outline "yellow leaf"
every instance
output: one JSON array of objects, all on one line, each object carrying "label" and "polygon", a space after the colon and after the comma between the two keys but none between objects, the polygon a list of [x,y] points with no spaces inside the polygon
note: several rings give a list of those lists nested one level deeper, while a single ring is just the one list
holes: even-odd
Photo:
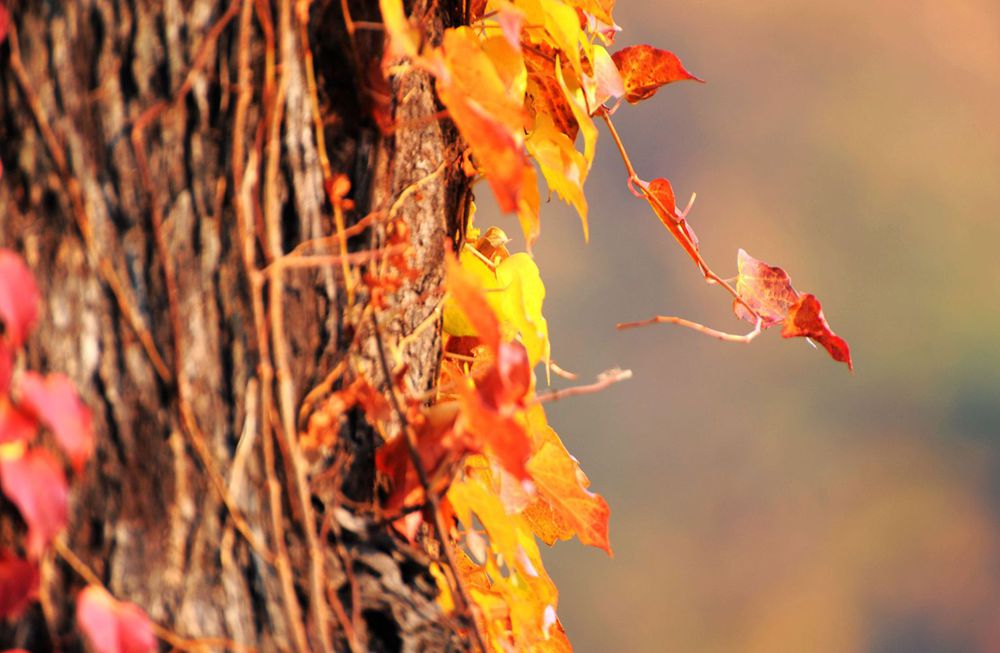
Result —
[{"label": "yellow leaf", "polygon": [[[462,268],[470,273],[466,278],[474,278],[485,292],[487,301],[500,321],[502,336],[508,340],[520,335],[532,367],[541,361],[547,361],[550,355],[547,322],[542,314],[545,290],[536,264],[528,254],[516,253],[501,261],[494,270],[472,252],[464,251],[460,258]],[[466,316],[451,299],[446,299],[443,315],[444,331],[453,336],[478,335]]]},{"label": "yellow leaf", "polygon": [[420,31],[411,24],[407,17],[401,0],[379,0],[385,31],[389,41],[389,57],[400,56],[417,57],[420,39]]},{"label": "yellow leaf", "polygon": [[583,186],[587,173],[587,163],[584,155],[577,151],[569,137],[556,128],[551,118],[545,114],[537,114],[535,128],[526,141],[528,152],[538,163],[550,189],[565,201],[575,207],[581,219],[585,234],[587,230],[587,221],[588,205],[583,190]]}]

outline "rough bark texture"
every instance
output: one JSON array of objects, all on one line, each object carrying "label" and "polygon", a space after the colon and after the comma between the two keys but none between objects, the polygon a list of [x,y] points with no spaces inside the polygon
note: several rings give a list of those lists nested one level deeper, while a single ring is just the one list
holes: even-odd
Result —
[{"label": "rough bark texture", "polygon": [[[157,622],[184,638],[223,638],[264,651],[347,649],[344,621],[353,625],[355,649],[420,651],[464,648],[458,627],[438,610],[426,555],[393,539],[365,505],[374,497],[376,436],[357,414],[345,426],[338,449],[306,462],[294,441],[303,398],[349,355],[378,388],[385,387],[364,286],[350,306],[340,264],[275,272],[273,262],[305,241],[336,233],[314,126],[304,35],[312,45],[329,169],[351,179],[349,223],[377,210],[384,219],[348,243],[353,252],[384,243],[391,205],[409,229],[418,277],[406,284],[376,316],[386,350],[398,355],[414,392],[432,387],[441,352],[435,314],[446,239],[460,240],[469,186],[460,171],[458,135],[447,121],[438,120],[431,78],[411,70],[377,84],[382,34],[368,29],[348,34],[340,2],[276,0],[85,0],[66,2],[12,1],[15,29],[0,50],[0,246],[20,250],[36,274],[44,297],[40,323],[29,344],[26,366],[69,374],[94,414],[99,449],[83,475],[74,479],[67,543],[117,597],[136,602]],[[44,564],[43,601],[16,624],[0,625],[0,645],[43,651],[79,649],[72,600],[84,581],[55,555]],[[434,34],[462,19],[460,0],[417,0],[410,12]],[[16,546],[17,511],[3,506],[2,546]],[[379,21],[376,1],[348,2],[355,21]],[[371,116],[381,111],[396,127],[384,135]],[[343,604],[343,615],[333,611],[330,596]],[[336,244],[311,251],[335,255]]]}]

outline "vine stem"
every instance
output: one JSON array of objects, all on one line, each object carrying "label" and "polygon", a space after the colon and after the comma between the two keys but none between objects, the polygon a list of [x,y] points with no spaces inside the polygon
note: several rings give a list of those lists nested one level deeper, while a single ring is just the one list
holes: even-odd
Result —
[{"label": "vine stem", "polygon": [[401,435],[406,440],[408,453],[422,487],[434,521],[434,527],[444,558],[452,577],[456,595],[462,611],[470,620],[476,644],[483,653],[488,653],[489,649],[484,640],[472,611],[472,604],[461,581],[457,566],[448,539],[440,508],[440,497],[432,486],[426,469],[420,456],[416,436],[403,411],[394,386],[377,317],[373,310],[371,317],[380,364],[384,376],[391,405],[400,423]]},{"label": "vine stem", "polygon": [[762,319],[758,316],[754,329],[748,333],[743,335],[729,333],[717,330],[695,322],[678,317],[668,316],[655,316],[646,320],[617,324],[616,328],[620,330],[641,327],[657,323],[669,323],[689,328],[703,334],[723,341],[748,344],[762,332]]},{"label": "vine stem", "polygon": [[[630,190],[633,194],[646,200],[666,216],[670,216],[673,220],[660,220],[698,266],[706,281],[711,284],[720,286],[733,296],[734,300],[745,307],[754,317],[761,319],[757,311],[746,302],[729,282],[716,274],[710,267],[700,253],[697,246],[681,225],[682,216],[676,216],[676,208],[667,208],[658,197],[648,192],[646,184],[637,174],[607,109],[602,106],[598,111],[607,126],[618,149],[628,174],[627,182]],[[644,323],[655,323],[655,318]]]}]

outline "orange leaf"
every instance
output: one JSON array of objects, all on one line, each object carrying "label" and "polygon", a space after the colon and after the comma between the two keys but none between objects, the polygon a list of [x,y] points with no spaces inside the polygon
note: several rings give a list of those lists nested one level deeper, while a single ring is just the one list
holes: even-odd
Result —
[{"label": "orange leaf", "polygon": [[[791,285],[789,276],[782,268],[769,265],[752,257],[741,248],[738,253],[738,275],[736,283],[736,290],[741,299],[760,315],[762,328],[767,328],[784,321],[790,309],[800,295]],[[756,324],[756,319],[740,301],[734,301],[733,310],[738,317],[752,324]]]},{"label": "orange leaf", "polygon": [[612,57],[620,72],[624,83],[626,100],[631,104],[635,104],[654,95],[661,86],[683,80],[703,81],[686,70],[678,57],[671,52],[648,45],[630,46],[614,53]]},{"label": "orange leaf", "polygon": [[31,557],[38,558],[49,544],[66,525],[68,516],[67,502],[68,486],[62,467],[55,457],[43,449],[33,449],[26,452],[22,451],[4,452],[0,455],[0,487],[9,500],[16,505],[28,528],[26,548]]},{"label": "orange leaf", "polygon": [[643,186],[645,197],[658,217],[694,261],[700,262],[698,251],[699,240],[686,220],[677,213],[674,193],[671,183],[666,178],[657,178]]},{"label": "orange leaf", "polygon": [[604,498],[586,490],[586,482],[581,482],[582,473],[576,463],[563,448],[547,441],[528,463],[528,470],[539,491],[557,516],[571,527],[582,543],[598,547],[613,556],[609,541],[608,528],[610,510]]},{"label": "orange leaf", "polygon": [[100,586],[91,584],[79,593],[77,601],[76,620],[81,630],[96,653],[148,653],[157,650],[157,644],[149,618],[143,610],[135,604],[117,601]]},{"label": "orange leaf", "polygon": [[782,330],[782,336],[786,338],[797,337],[807,337],[821,344],[828,352],[833,359],[839,362],[845,362],[853,372],[853,364],[847,342],[832,332],[823,314],[821,305],[814,295],[805,292],[790,309]]}]

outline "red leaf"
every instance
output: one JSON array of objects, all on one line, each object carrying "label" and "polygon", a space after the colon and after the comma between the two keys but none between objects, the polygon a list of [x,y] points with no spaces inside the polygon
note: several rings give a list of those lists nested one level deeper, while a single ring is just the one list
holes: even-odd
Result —
[{"label": "red leaf", "polygon": [[661,221],[681,245],[693,260],[699,261],[698,249],[699,241],[686,219],[677,213],[675,201],[675,195],[670,182],[664,178],[657,178],[643,186],[645,197]]},{"label": "red leaf", "polygon": [[849,347],[846,341],[833,333],[823,314],[821,305],[814,295],[806,293],[802,295],[789,311],[782,330],[782,336],[786,338],[797,337],[806,337],[816,341],[824,347],[833,359],[839,362],[845,362],[853,372],[853,366]]},{"label": "red leaf", "polygon": [[58,443],[68,456],[75,470],[79,472],[92,454],[94,449],[94,438],[91,426],[91,415],[89,409],[81,401],[72,382],[62,374],[51,374],[43,379],[38,373],[26,372],[20,382],[21,402],[25,409],[33,412],[43,424],[51,429]]},{"label": "red leaf", "polygon": [[26,413],[3,396],[0,396],[0,444],[15,442],[27,442],[33,439],[37,432],[38,424],[34,416]]},{"label": "red leaf", "polygon": [[[761,328],[767,328],[784,321],[791,307],[798,298],[798,292],[791,286],[789,275],[779,267],[771,266],[751,256],[741,248],[738,253],[738,273],[736,289],[741,299],[759,315],[762,321]],[[738,317],[752,324],[756,324],[756,319],[740,301],[734,301],[733,310]]]},{"label": "red leaf", "polygon": [[0,458],[0,489],[17,507],[28,528],[26,547],[30,556],[36,558],[40,556],[51,541],[66,525],[68,516],[67,505],[68,486],[62,467],[55,457],[46,450],[36,448],[23,453],[19,452],[13,453],[5,452]]},{"label": "red leaf", "polygon": [[481,398],[493,410],[502,410],[506,406],[514,405],[519,406],[523,405],[524,397],[530,388],[531,378],[531,367],[525,347],[519,342],[505,342],[500,344],[494,365],[477,385]]},{"label": "red leaf", "polygon": [[145,612],[135,604],[117,601],[102,588],[96,585],[90,585],[78,594],[76,616],[77,623],[96,653],[148,653],[157,650],[157,643],[153,632],[152,625]]},{"label": "red leaf", "polygon": [[13,349],[19,348],[23,343],[37,317],[39,298],[39,293],[31,271],[19,255],[10,250],[0,249],[0,321],[3,325],[5,338]]},{"label": "red leaf", "polygon": [[19,616],[37,594],[39,581],[38,569],[33,563],[15,556],[8,551],[0,551],[0,619],[6,619]]},{"label": "red leaf", "polygon": [[[8,9],[6,7],[6,0],[0,0],[0,46],[6,38],[9,26],[10,16]],[[2,166],[0,166],[0,176],[2,176]]]},{"label": "red leaf", "polygon": [[703,81],[686,70],[678,57],[671,52],[659,49],[649,45],[638,45],[625,48],[613,54],[612,58],[620,71],[625,87],[625,98],[630,104],[635,104],[654,95],[661,86],[674,82],[686,80]]},{"label": "red leaf", "polygon": [[13,370],[13,352],[5,343],[1,338],[0,340],[0,395],[4,395],[8,392]]}]

